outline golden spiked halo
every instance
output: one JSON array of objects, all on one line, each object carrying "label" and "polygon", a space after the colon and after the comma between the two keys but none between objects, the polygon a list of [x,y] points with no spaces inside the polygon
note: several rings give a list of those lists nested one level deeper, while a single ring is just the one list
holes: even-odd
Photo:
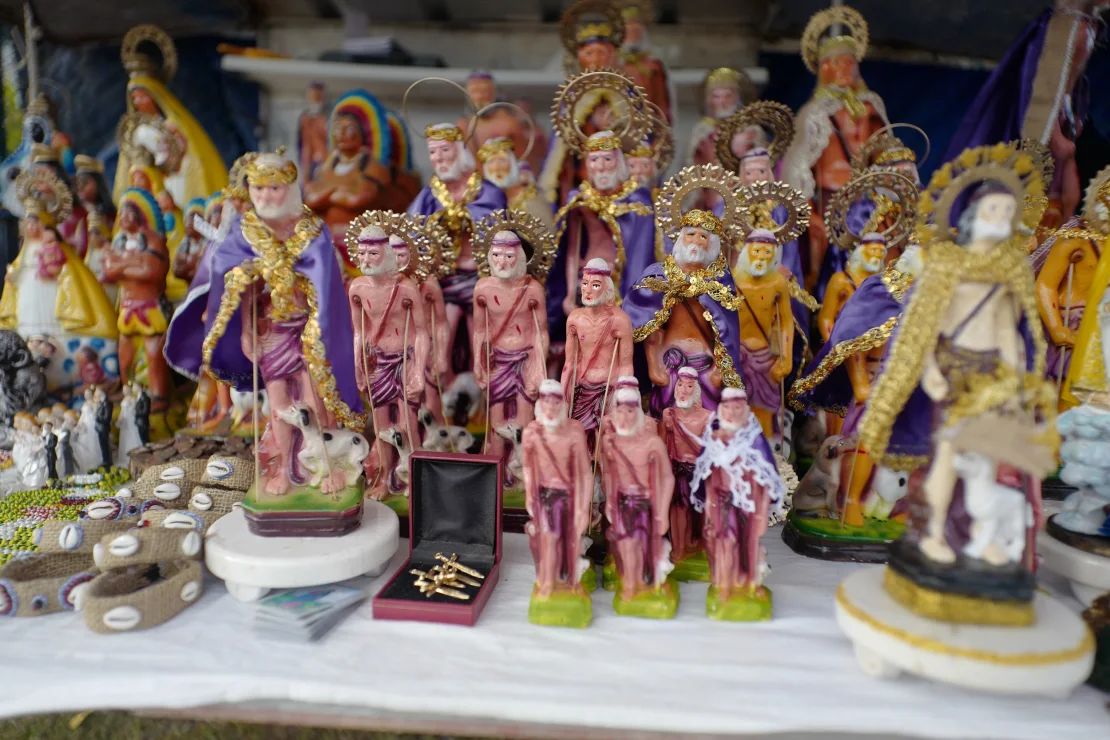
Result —
[{"label": "golden spiked halo", "polygon": [[623,128],[613,131],[620,140],[622,149],[627,150],[635,147],[643,140],[653,125],[653,113],[644,90],[623,74],[614,70],[595,70],[581,73],[567,79],[556,92],[551,111],[551,117],[555,130],[566,146],[581,156],[587,149],[588,135],[582,131],[578,113],[578,105],[588,96],[598,95],[621,101],[624,105],[612,105],[615,115],[623,115]]},{"label": "golden spiked halo", "polygon": [[[565,11],[562,17],[560,27],[560,38],[565,49],[572,56],[576,55],[581,31],[603,33],[619,48],[623,44],[625,30],[623,17],[620,8],[610,0],[580,0]],[[585,18],[601,19],[590,21]]]},{"label": "golden spiked halo", "polygon": [[[743,186],[738,175],[728,172],[716,164],[686,166],[666,181],[660,189],[655,201],[655,216],[658,227],[665,236],[675,239],[684,225],[697,225],[720,234],[724,244],[731,243],[737,237],[741,205],[737,196]],[[720,218],[699,210],[698,218],[703,218],[702,214],[711,215],[716,224],[704,218],[706,225],[688,223],[684,224],[684,220],[691,211],[684,209],[685,201],[703,189],[711,189],[719,193],[724,202],[723,216]],[[717,228],[709,229],[710,224]]]},{"label": "golden spiked halo", "polygon": [[[170,36],[159,27],[151,24],[140,24],[129,29],[123,38],[120,55],[124,67],[131,75],[144,74],[158,78],[164,82],[170,82],[177,70],[178,60],[176,48]],[[144,44],[153,44],[159,49],[162,59],[160,63],[142,50]]]},{"label": "golden spiked halo", "polygon": [[[806,25],[801,41],[801,51],[803,60],[809,72],[817,74],[823,49],[831,44],[844,45],[849,49],[857,61],[862,60],[866,54],[869,42],[869,32],[867,23],[861,14],[853,8],[841,5],[824,9],[814,14]],[[826,32],[838,28],[846,28],[849,34],[823,38]]]},{"label": "golden spiked halo", "polygon": [[[893,151],[918,164],[925,163],[931,152],[931,142],[925,131],[916,125],[907,123],[891,123],[873,132],[852,157],[851,164],[853,174],[861,173],[876,164],[883,165],[882,158]],[[924,142],[924,153],[920,155],[908,146],[893,132],[898,129],[907,129],[916,132]]]},{"label": "golden spiked halo", "polygon": [[25,169],[15,180],[16,195],[28,214],[34,212],[49,216],[53,221],[52,226],[64,222],[72,213],[73,195],[66,183],[51,169],[40,167]]},{"label": "golden spiked halo", "polygon": [[425,232],[432,251],[432,274],[439,277],[446,277],[456,272],[457,254],[453,246],[451,237],[443,226],[438,220],[424,217],[421,223],[422,228]]},{"label": "golden spiked halo", "polygon": [[[400,116],[410,130],[416,131],[425,139],[457,141],[469,141],[476,129],[476,125],[478,112],[474,110],[474,105],[468,92],[458,83],[445,77],[429,76],[414,81],[405,91],[403,95]],[[462,94],[468,119],[468,126],[465,132],[457,128],[434,129],[432,125],[421,128],[414,125],[408,114],[408,103],[411,93],[420,85],[429,82],[437,82],[449,85],[457,90]]]},{"label": "golden spiked halo", "polygon": [[[911,179],[893,169],[866,170],[856,175],[834,195],[825,212],[825,220],[830,242],[849,252],[866,232],[872,231],[882,234],[889,249],[904,245],[913,235],[918,202],[919,188]],[[893,222],[884,229],[872,222],[874,215],[859,233],[852,232],[847,223],[851,207],[865,198],[878,206],[881,199],[885,199],[897,207]],[[887,217],[889,212],[881,214]]]},{"label": "golden spiked halo", "polygon": [[[1082,215],[1089,227],[1103,234],[1110,234],[1110,166],[1106,166],[1093,176],[1085,190]],[[1100,216],[1098,206],[1101,205],[1106,212]]]},{"label": "golden spiked halo", "polygon": [[[527,123],[529,134],[529,139],[525,150],[518,160],[527,160],[534,147],[537,133],[537,127],[533,117],[517,104],[507,101],[494,101],[478,110],[473,119],[472,129],[476,129],[477,121],[488,112],[500,108],[507,108],[512,110]],[[482,159],[482,149],[494,139],[490,139],[479,148],[479,159]],[[506,151],[501,144],[493,145],[502,151]],[[513,145],[510,139],[508,150],[513,150]],[[472,135],[472,131],[468,131],[467,140]]]},{"label": "golden spiked halo", "polygon": [[558,241],[553,233],[543,222],[527,213],[520,211],[502,209],[490,213],[476,224],[472,245],[480,276],[487,278],[490,274],[488,259],[488,254],[495,236],[499,231],[511,231],[519,237],[526,252],[530,251],[527,272],[540,283],[544,283],[553,263],[558,246]]},{"label": "golden spiked halo", "polygon": [[[170,150],[166,161],[180,163],[185,153],[181,140],[163,117],[137,111],[128,111],[121,117],[117,126],[117,139],[122,154],[134,164],[156,167],[154,154],[136,140],[135,136],[140,126],[147,126],[157,130],[162,140]],[[174,173],[162,170],[165,175]]]},{"label": "golden spiked halo", "polygon": [[935,171],[927,187],[922,191],[918,200],[918,240],[923,245],[940,240],[950,240],[953,235],[951,212],[959,196],[969,188],[984,181],[997,181],[1018,199],[1022,207],[1016,210],[1012,226],[1015,234],[1023,227],[1031,231],[1039,224],[1047,204],[1045,186],[1040,170],[1031,156],[1006,143],[966,149],[956,158]]},{"label": "golden spiked halo", "polygon": [[244,201],[249,200],[249,195],[246,178],[247,168],[260,153],[256,151],[248,151],[236,159],[229,171],[228,184],[224,189],[224,196]]},{"label": "golden spiked halo", "polygon": [[777,206],[783,206],[787,214],[784,222],[770,229],[780,244],[787,242],[798,237],[808,228],[812,209],[809,201],[799,190],[784,182],[760,181],[743,187],[736,193],[739,202],[738,225],[741,236],[745,236],[755,228],[756,207],[770,202]]},{"label": "golden spiked halo", "polygon": [[634,156],[649,157],[653,160],[656,173],[660,175],[666,172],[673,161],[675,152],[673,130],[666,120],[665,115],[661,108],[653,102],[648,101],[652,114],[651,128],[648,135],[634,147],[626,152],[626,156]]},{"label": "golden spiked halo", "polygon": [[740,160],[731,150],[731,140],[735,133],[753,125],[758,126],[771,134],[771,140],[767,148],[773,161],[777,162],[782,157],[794,137],[794,116],[788,106],[774,101],[758,101],[747,105],[732,115],[718,122],[716,130],[717,137],[716,150],[718,160],[728,171],[739,172]]},{"label": "golden spiked halo", "polygon": [[243,174],[247,185],[260,186],[291,185],[297,182],[298,172],[296,164],[291,160],[285,157],[285,146],[279,146],[272,154],[285,160],[282,165],[266,164],[262,162],[262,157],[271,153],[259,152],[243,165]]},{"label": "golden spiked halo", "polygon": [[434,233],[425,227],[425,218],[391,211],[377,210],[370,210],[364,212],[351,221],[347,229],[344,239],[348,253],[357,263],[358,236],[366,227],[379,226],[387,236],[395,235],[405,240],[410,249],[410,262],[405,271],[419,283],[423,283],[435,270],[435,254],[440,247],[433,239]]},{"label": "golden spiked halo", "polygon": [[1037,168],[1046,187],[1053,181],[1055,172],[1055,160],[1048,146],[1034,139],[1028,138],[1022,138],[1007,142],[1008,145],[1030,156]]}]

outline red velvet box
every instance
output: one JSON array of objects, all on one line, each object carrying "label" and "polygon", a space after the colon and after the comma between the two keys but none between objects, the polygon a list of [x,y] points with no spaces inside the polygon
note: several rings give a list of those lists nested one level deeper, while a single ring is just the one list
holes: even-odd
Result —
[{"label": "red velvet box", "polygon": [[[502,472],[499,458],[495,456],[416,451],[410,457],[409,528],[409,557],[394,576],[373,598],[372,607],[375,619],[399,619],[446,623],[473,626],[497,583],[502,552],[501,516],[502,502]],[[411,569],[426,571],[437,564],[435,553],[457,554],[459,562],[485,574],[483,586],[463,589],[472,597],[465,601],[438,594],[427,597],[415,587]]]}]

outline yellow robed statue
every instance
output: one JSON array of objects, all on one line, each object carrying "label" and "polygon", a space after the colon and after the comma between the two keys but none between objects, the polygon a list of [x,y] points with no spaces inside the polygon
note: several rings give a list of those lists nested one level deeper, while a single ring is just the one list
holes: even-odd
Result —
[{"label": "yellow robed statue", "polygon": [[[153,25],[142,25],[131,28],[123,39],[121,58],[130,78],[127,87],[127,114],[139,113],[162,118],[177,142],[149,142],[152,149],[181,150],[181,157],[174,170],[166,173],[167,187],[178,202],[183,203],[198,197],[206,197],[227,185],[227,168],[212,141],[196,119],[166,85],[176,70],[177,58],[173,42],[165,32]],[[122,141],[113,191],[114,199],[118,200],[129,185],[129,174],[134,163],[129,153],[132,148],[123,146]],[[161,56],[161,61],[149,53],[151,46],[156,47]],[[166,156],[165,152],[151,151],[155,159]]]}]

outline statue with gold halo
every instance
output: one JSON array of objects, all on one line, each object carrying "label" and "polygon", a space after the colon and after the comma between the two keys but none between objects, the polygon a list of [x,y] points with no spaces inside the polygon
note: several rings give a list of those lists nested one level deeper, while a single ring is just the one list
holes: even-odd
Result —
[{"label": "statue with gold halo", "polygon": [[[1053,423],[1055,404],[1053,389],[1044,379],[1045,347],[1021,224],[1031,229],[1039,222],[1042,208],[1025,208],[1026,196],[1043,194],[1044,185],[1028,156],[1003,144],[969,150],[937,171],[919,202],[927,256],[859,425],[859,442],[878,461],[903,470],[927,464],[920,497],[909,522],[906,534],[893,548],[885,582],[888,594],[908,608],[929,617],[961,621],[991,620],[995,623],[1027,624],[1032,621],[1034,539],[1040,512],[1040,479],[1055,466],[1053,445],[1043,431]],[[966,197],[954,242],[949,237],[954,204]],[[981,609],[957,609],[951,602],[981,602]],[[989,585],[973,571],[991,568]]]},{"label": "statue with gold halo", "polygon": [[[655,214],[660,232],[675,241],[672,253],[645,270],[621,306],[632,320],[635,341],[643,344],[649,378],[654,388],[651,399],[651,414],[659,419],[664,409],[673,405],[674,389],[680,368],[691,367],[698,373],[704,407],[715,410],[723,387],[744,387],[739,372],[741,365],[740,331],[738,313],[744,301],[738,296],[721,246],[733,243],[739,205],[735,194],[740,188],[737,177],[712,164],[685,168],[665,183],[656,202]],[[725,201],[724,219],[699,209],[683,209],[687,197],[704,188],[715,188]]]},{"label": "statue with gold halo", "polygon": [[116,351],[117,332],[112,306],[97,279],[61,235],[58,225],[68,217],[72,203],[69,189],[52,171],[35,167],[20,174],[14,184],[25,214],[20,222],[21,244],[18,256],[8,267],[0,300],[0,328],[12,330],[40,349],[36,354],[45,362],[46,389],[50,394],[63,397],[73,388],[83,383],[76,360],[82,353],[89,354],[99,371],[93,375],[107,379],[109,368],[104,364]]},{"label": "statue with gold halo", "polygon": [[625,31],[620,56],[622,72],[645,90],[649,100],[659,108],[665,121],[670,124],[673,119],[667,71],[662,61],[651,54],[650,43],[648,37],[648,25],[655,20],[655,11],[651,0],[619,0],[615,3],[620,9]]},{"label": "statue with gold halo", "polygon": [[736,113],[745,105],[753,102],[756,96],[756,88],[744,71],[726,67],[721,67],[710,71],[705,78],[703,85],[703,116],[694,126],[686,156],[687,164],[720,164],[717,156],[718,124]]},{"label": "statue with gold halo", "polygon": [[796,137],[785,154],[782,165],[782,178],[814,201],[814,214],[808,234],[809,259],[806,287],[813,293],[822,264],[827,239],[823,215],[833,196],[852,176],[851,160],[861,146],[876,131],[889,123],[882,99],[867,88],[859,73],[859,63],[866,54],[869,37],[867,24],[858,11],[846,6],[834,6],[818,12],[809,21],[802,37],[802,56],[807,68],[817,76],[817,86],[810,100],[798,112],[795,120],[796,130],[805,133]]},{"label": "statue with gold halo", "polygon": [[115,207],[104,174],[103,164],[94,158],[83,154],[77,154],[74,160],[76,169],[75,182],[75,194],[86,212],[87,234],[87,244],[84,259],[86,264],[98,279],[102,279],[101,265],[105,252],[111,241],[111,233],[115,219]]},{"label": "statue with gold halo", "polygon": [[[173,42],[165,32],[153,25],[139,25],[130,29],[123,39],[121,58],[129,77],[127,88],[127,114],[137,113],[161,119],[175,141],[174,147],[181,151],[180,165],[166,186],[177,202],[183,203],[195,197],[207,197],[227,183],[227,169],[210,138],[195,118],[166,85],[176,72],[177,56]],[[121,146],[113,193],[117,201],[129,185],[132,162],[126,150]]]},{"label": "statue with gold halo", "polygon": [[[524,178],[520,160],[515,152],[512,139],[500,137],[486,140],[478,149],[477,158],[484,177],[503,191],[508,201],[508,206],[510,210],[523,212],[543,222],[548,229],[553,228],[553,217],[550,207],[540,196],[534,183]],[[529,148],[525,148],[525,155],[529,153]]]},{"label": "statue with gold halo", "polygon": [[329,123],[329,154],[312,179],[304,184],[305,203],[327,223],[338,252],[353,270],[354,265],[343,242],[348,223],[363,211],[385,208],[391,184],[389,163],[392,140],[384,106],[366,90],[356,89],[345,93],[335,102]]},{"label": "statue with gold halo", "polygon": [[1110,234],[1110,168],[1104,168],[1091,181],[1086,191],[1084,211],[1087,229],[1101,236],[1099,260],[1090,281],[1090,287],[1086,295],[1084,315],[1076,332],[1073,353],[1061,392],[1062,401],[1067,404],[1092,403],[1108,404],[1110,391],[1110,363],[1107,359],[1107,351],[1110,346],[1103,343],[1103,336],[1107,334],[1106,319],[1110,312],[1107,308],[1107,298],[1110,294],[1110,251],[1106,246]]},{"label": "statue with gold halo", "polygon": [[[327,226],[303,205],[297,185],[297,166],[283,154],[261,153],[245,166],[247,187],[252,208],[233,224],[229,236],[214,250],[205,319],[182,327],[182,346],[194,345],[197,332],[203,337],[201,362],[214,376],[241,391],[266,389],[271,413],[257,447],[259,463],[258,480],[243,505],[253,532],[266,536],[292,534],[341,535],[358,526],[362,502],[362,462],[369,449],[360,433],[367,425],[354,376],[354,340],[340,265]],[[175,346],[166,351],[176,364],[198,374],[202,366],[195,358],[177,356]],[[336,444],[348,451],[339,456]]]},{"label": "statue with gold halo", "polygon": [[625,38],[625,25],[620,9],[608,0],[578,0],[563,13],[560,25],[561,40],[568,57],[565,65],[569,73],[618,69],[621,65],[620,51]]}]

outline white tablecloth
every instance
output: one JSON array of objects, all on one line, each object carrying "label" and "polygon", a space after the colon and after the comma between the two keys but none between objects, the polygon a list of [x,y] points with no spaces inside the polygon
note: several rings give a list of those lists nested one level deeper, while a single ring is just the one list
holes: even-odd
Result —
[{"label": "white tablecloth", "polygon": [[859,673],[850,645],[834,623],[833,592],[839,580],[858,565],[829,563],[797,556],[782,545],[777,527],[765,537],[772,569],[768,582],[774,593],[774,621],[752,624],[714,622],[704,617],[705,584],[682,584],[679,617],[669,622],[616,617],[608,592],[594,594],[594,624],[586,631],[535,627],[525,618],[533,571],[525,537],[507,534],[501,581],[476,628],[372,620],[369,601],[316,644],[273,641],[255,636],[248,626],[252,606],[233,601],[219,581],[212,581],[200,601],[170,622],[147,632],[104,636],[89,632],[75,613],[0,622],[0,716],[86,709],[183,708],[215,703],[272,700],[346,705],[398,712],[425,712],[433,696],[438,712],[461,717],[691,733],[818,731],[927,735],[943,737],[1100,738],[1110,737],[1110,721],[1102,694],[1083,686],[1067,701],[991,696],[908,677],[882,682]]}]

